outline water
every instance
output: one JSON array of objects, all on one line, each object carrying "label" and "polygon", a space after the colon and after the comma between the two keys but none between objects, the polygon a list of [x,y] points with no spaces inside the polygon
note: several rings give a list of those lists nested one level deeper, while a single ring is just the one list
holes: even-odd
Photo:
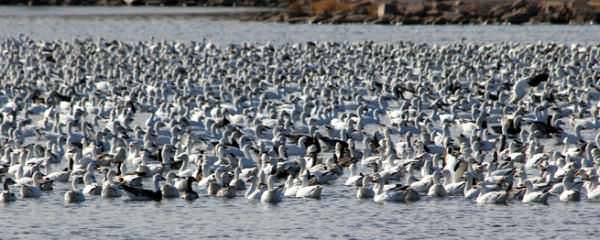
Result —
[{"label": "water", "polygon": [[[337,25],[313,25],[309,24],[293,25],[282,23],[243,22],[228,20],[211,20],[207,15],[229,11],[223,8],[159,8],[155,7],[135,8],[81,7],[75,9],[60,7],[30,8],[20,7],[0,7],[0,36],[15,36],[20,33],[27,34],[37,39],[48,40],[63,39],[68,40],[78,37],[100,37],[130,41],[147,40],[153,37],[159,40],[191,41],[206,38],[218,43],[263,42],[281,43],[313,41],[359,41],[370,40],[382,42],[410,41],[432,43],[446,43],[464,40],[475,42],[500,42],[504,41],[533,42],[541,41],[546,42],[597,44],[600,37],[600,25],[579,25],[575,26],[561,25],[510,26],[506,25],[479,26],[475,25],[457,26],[436,26],[432,25],[406,26],[390,26],[357,24]],[[273,9],[235,8],[235,12],[272,10]]]},{"label": "water", "polygon": [[[424,199],[412,204],[376,204],[370,201],[355,200],[353,188],[342,186],[345,175],[332,186],[326,186],[321,200],[308,200],[288,198],[278,205],[249,204],[244,198],[226,200],[202,195],[197,201],[167,200],[160,203],[148,202],[130,202],[122,199],[108,200],[91,197],[81,204],[65,205],[62,198],[67,186],[58,183],[57,189],[37,200],[19,200],[15,203],[0,205],[1,238],[30,239],[36,238],[53,239],[109,238],[124,239],[228,238],[237,239],[419,239],[428,238],[451,239],[585,239],[599,235],[600,214],[596,210],[600,205],[587,202],[565,204],[552,197],[548,206],[511,203],[507,206],[480,206],[460,198],[448,198],[441,200]],[[133,41],[151,38],[186,41],[206,38],[221,44],[246,41],[282,43],[315,40],[338,41],[411,41],[431,43],[445,43],[457,41],[492,42],[506,41],[533,42],[540,40],[547,42],[597,44],[600,37],[600,28],[596,26],[446,26],[298,25],[212,20],[202,17],[168,17],[148,18],[147,15],[172,11],[204,11],[172,9],[166,10],[149,8],[144,16],[135,15],[130,8],[114,14],[125,16],[100,17],[104,12],[115,10],[108,8],[82,8],[86,14],[96,15],[88,18],[71,16],[79,12],[59,8],[59,13],[53,14],[54,8],[27,9],[23,8],[0,8],[0,37],[13,37],[21,32],[42,40],[64,39],[68,40],[77,37],[100,37]]]},{"label": "water", "polygon": [[344,186],[326,186],[322,200],[286,199],[278,205],[266,205],[249,203],[243,198],[228,200],[204,196],[193,202],[181,200],[166,200],[160,203],[150,202],[132,202],[121,199],[109,200],[89,197],[83,204],[65,206],[61,199],[65,189],[59,189],[37,200],[18,201],[8,205],[0,205],[0,215],[3,220],[2,235],[17,238],[32,238],[36,236],[48,236],[48,239],[83,238],[152,239],[161,238],[174,239],[192,237],[197,239],[216,238],[249,239],[279,239],[283,238],[300,239],[395,239],[399,237],[409,239],[437,238],[444,239],[551,239],[586,239],[600,233],[597,227],[600,222],[600,214],[596,211],[598,204],[585,202],[568,204],[551,201],[549,206],[514,203],[507,206],[480,206],[459,198],[436,200],[427,199],[411,204],[378,204],[368,201],[360,201],[353,198],[354,191]]}]

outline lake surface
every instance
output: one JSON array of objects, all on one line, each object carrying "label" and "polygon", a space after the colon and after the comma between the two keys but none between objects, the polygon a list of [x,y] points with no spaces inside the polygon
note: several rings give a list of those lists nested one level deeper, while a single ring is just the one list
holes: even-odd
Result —
[{"label": "lake surface", "polygon": [[429,43],[446,43],[464,40],[479,43],[508,41],[525,42],[549,42],[598,44],[600,37],[600,25],[537,25],[533,26],[489,25],[441,26],[429,25],[391,26],[358,24],[332,25],[307,24],[293,25],[282,23],[244,22],[233,20],[211,20],[209,16],[226,12],[238,13],[273,10],[260,8],[201,8],[197,7],[177,8],[143,7],[139,8],[83,7],[70,8],[54,7],[29,8],[25,7],[0,7],[0,37],[14,36],[23,33],[42,40],[52,40],[59,39],[70,40],[76,37],[100,37],[130,41],[147,40],[153,37],[159,40],[190,41],[206,38],[221,44],[247,42],[271,42],[277,44],[292,42],[319,41],[360,41],[371,40],[381,42],[411,41]]},{"label": "lake surface", "polygon": [[[257,239],[421,239],[429,238],[446,239],[595,239],[600,233],[600,203],[560,203],[555,196],[548,206],[522,204],[516,201],[506,206],[479,206],[462,198],[448,198],[441,200],[424,199],[412,204],[377,204],[370,201],[359,201],[354,198],[354,189],[342,186],[345,175],[332,186],[326,186],[321,200],[286,199],[277,205],[252,204],[242,197],[231,200],[202,196],[194,202],[187,202],[179,199],[160,202],[130,202],[123,199],[107,200],[93,197],[78,205],[65,206],[62,199],[67,186],[58,183],[54,191],[36,200],[23,200],[0,206],[0,239],[110,239],[204,239],[208,238]],[[76,37],[100,37],[130,41],[156,39],[165,40],[188,41],[206,38],[219,44],[236,43],[248,41],[282,43],[310,41],[353,41],[372,40],[382,42],[409,41],[428,43],[447,43],[459,41],[486,42],[514,41],[521,42],[549,42],[597,44],[600,38],[600,27],[591,25],[579,26],[391,26],[365,25],[300,25],[212,20],[202,17],[167,17],[149,18],[153,11],[197,11],[173,8],[156,10],[151,8],[142,16],[130,12],[138,9],[119,10],[122,17],[101,17],[106,12],[115,10],[111,8],[81,8],[92,17],[70,17],[65,15],[80,14],[63,8],[0,8],[0,37],[15,37],[21,32],[39,40],[70,40]]]}]

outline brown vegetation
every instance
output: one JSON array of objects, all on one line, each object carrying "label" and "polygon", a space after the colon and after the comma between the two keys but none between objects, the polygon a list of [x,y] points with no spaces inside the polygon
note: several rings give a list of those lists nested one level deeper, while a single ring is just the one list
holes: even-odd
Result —
[{"label": "brown vegetation", "polygon": [[291,0],[287,13],[296,16],[306,16],[306,20],[333,23],[343,23],[347,19],[352,19],[354,23],[357,19],[362,18],[366,21],[372,20],[380,22],[423,23],[427,24],[436,23],[508,23],[518,24],[532,22],[567,23],[583,23],[593,21],[597,23],[600,19],[600,0],[516,0],[512,1],[502,0],[394,0],[390,1],[376,0],[351,1],[345,0]]},{"label": "brown vegetation", "polygon": [[544,22],[551,23],[577,23],[600,22],[600,0],[0,0],[0,4],[57,5],[164,5],[249,6],[277,6],[282,7],[280,12],[272,12],[265,14],[259,14],[247,20],[258,20],[281,21],[293,23],[301,22],[326,23],[345,23],[364,22],[387,23],[422,24],[453,24],[476,23],[510,23],[515,24]]}]

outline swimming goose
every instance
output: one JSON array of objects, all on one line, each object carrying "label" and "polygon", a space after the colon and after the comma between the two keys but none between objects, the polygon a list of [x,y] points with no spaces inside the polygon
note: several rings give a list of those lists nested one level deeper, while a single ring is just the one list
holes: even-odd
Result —
[{"label": "swimming goose", "polygon": [[361,185],[359,186],[357,186],[356,197],[358,199],[369,199],[374,197],[374,192],[372,188],[369,184],[369,180],[371,180],[367,177],[363,177],[361,181],[362,181]]},{"label": "swimming goose", "polygon": [[444,187],[448,195],[452,196],[456,196],[464,194],[464,189],[467,181],[463,181],[455,182],[451,175],[450,171],[447,169],[441,170],[443,171],[441,172],[445,179],[445,182]]},{"label": "swimming goose", "polygon": [[[484,185],[481,186],[480,192],[475,201],[479,204],[506,204],[508,200],[510,189],[511,191],[513,182],[505,180],[501,182],[497,183],[496,188],[498,190],[491,189]],[[506,189],[503,189],[505,183],[507,185]]]},{"label": "swimming goose", "polygon": [[274,188],[273,183],[274,185],[274,180],[275,176],[271,175],[267,178],[267,190],[265,190],[262,194],[260,199],[262,203],[276,203],[281,202],[282,198],[283,198],[283,194],[279,188]]},{"label": "swimming goose", "polygon": [[[426,176],[422,176],[422,179],[409,183],[410,188],[420,193],[424,193],[428,191],[431,186],[432,184],[433,186],[433,180],[432,175],[428,175]],[[413,178],[413,176],[410,171],[409,174],[409,178],[410,180],[412,176]]]},{"label": "swimming goose", "polygon": [[227,185],[228,186],[221,187],[217,192],[215,195],[218,197],[229,198],[234,198],[236,195],[236,190],[234,187]]},{"label": "swimming goose", "polygon": [[101,195],[102,191],[102,187],[95,182],[95,179],[93,171],[89,171],[84,174],[83,178],[84,186],[83,193],[86,195]]},{"label": "swimming goose", "polygon": [[418,201],[419,197],[418,193],[410,188],[411,187],[405,186],[397,185],[391,188],[385,189],[384,186],[387,179],[387,175],[381,175],[377,174],[376,177],[378,180],[377,187],[374,193],[373,200],[378,203],[389,202],[407,202]]},{"label": "swimming goose", "polygon": [[307,198],[320,199],[322,190],[322,187],[319,185],[314,185],[310,186],[309,183],[309,177],[310,173],[307,169],[302,176],[302,186],[297,189],[296,193],[296,197],[301,198]]},{"label": "swimming goose", "polygon": [[119,181],[121,182],[125,182],[128,186],[137,187],[142,187],[143,177],[135,173],[128,173],[127,170],[126,163],[125,161],[117,164],[117,175],[119,175]]},{"label": "swimming goose", "polygon": [[192,187],[192,183],[196,181],[196,179],[190,176],[191,177],[187,177],[187,185],[185,190],[181,192],[181,198],[185,200],[190,201],[197,199],[199,197],[198,193],[194,191]]},{"label": "swimming goose", "polygon": [[559,196],[559,200],[563,202],[569,202],[580,201],[581,196],[580,193],[581,182],[574,182],[574,178],[575,170],[571,168],[570,168],[563,179],[562,186],[563,184],[563,190],[560,194]]},{"label": "swimming goose", "polygon": [[237,167],[236,169],[235,167],[233,179],[230,181],[229,186],[233,187],[236,190],[245,190],[246,188],[245,182],[240,178],[240,175],[241,171],[240,167]]},{"label": "swimming goose", "polygon": [[584,179],[584,180],[588,180],[583,185],[586,191],[587,195],[587,200],[590,201],[599,201],[600,199],[600,189],[599,185],[598,174],[596,171],[593,171],[587,175]]},{"label": "swimming goose", "polygon": [[356,172],[357,170],[357,165],[356,163],[352,163],[349,167],[350,171],[350,175],[345,182],[344,185],[349,186],[358,186],[362,183],[362,179],[363,177],[362,173],[357,174]]},{"label": "swimming goose", "polygon": [[69,178],[71,174],[71,170],[68,169],[70,168],[66,168],[61,171],[58,171],[50,173],[45,177],[53,181],[64,183],[68,182]]},{"label": "swimming goose", "polygon": [[470,174],[466,176],[466,182],[464,188],[463,194],[465,199],[470,200],[476,199],[477,197],[480,193],[480,188],[473,187],[473,183],[474,177]]},{"label": "swimming goose", "polygon": [[84,195],[81,190],[78,190],[76,185],[78,180],[77,178],[73,178],[72,182],[71,183],[71,189],[65,193],[64,197],[64,201],[67,203],[76,203],[83,202],[85,199]]},{"label": "swimming goose", "polygon": [[309,170],[314,176],[317,183],[322,184],[330,184],[338,178],[343,172],[341,166],[337,165],[335,161],[335,156],[327,159],[325,163],[312,166]]},{"label": "swimming goose", "polygon": [[130,200],[139,201],[147,201],[149,200],[158,201],[162,200],[162,193],[160,189],[159,181],[166,180],[159,174],[157,173],[153,175],[154,190],[150,190],[128,186],[126,183],[122,183],[121,186],[128,196]]},{"label": "swimming goose", "polygon": [[12,178],[5,178],[3,184],[3,190],[4,191],[0,192],[0,202],[6,203],[14,201],[16,201],[16,197],[14,193],[10,192],[9,186],[16,183]]},{"label": "swimming goose", "polygon": [[188,167],[189,163],[189,159],[191,152],[191,147],[187,147],[188,151],[187,149],[188,154],[186,157],[182,157],[182,163],[179,170],[177,174],[180,178],[184,178],[193,175],[194,171],[193,169],[189,169]]},{"label": "swimming goose", "polygon": [[[173,182],[176,177],[177,177],[175,173],[170,171],[167,175],[165,183],[160,187],[162,194],[165,199],[176,198],[180,196],[179,192],[177,188],[173,186]],[[187,189],[182,189],[185,190]]]},{"label": "swimming goose", "polygon": [[550,194],[548,191],[535,191],[532,182],[528,180],[525,181],[526,191],[522,199],[522,202],[527,203],[536,203],[547,204],[548,196],[549,198]]},{"label": "swimming goose", "polygon": [[111,169],[106,172],[106,175],[103,183],[102,186],[101,197],[104,198],[117,198],[122,196],[121,191],[117,185],[113,183],[113,179],[116,175],[116,172]]},{"label": "swimming goose", "polygon": [[293,175],[289,174],[284,185],[284,196],[287,197],[295,197],[298,189],[302,187],[302,182],[298,178],[294,178]]},{"label": "swimming goose", "polygon": [[42,176],[40,172],[35,172],[32,177],[32,184],[30,185],[26,184],[22,184],[20,189],[20,193],[23,199],[24,198],[39,198],[41,195],[40,183]]},{"label": "swimming goose", "polygon": [[256,177],[249,177],[251,178],[247,180],[250,182],[250,186],[247,191],[246,190],[245,197],[250,201],[260,201],[263,193],[265,189],[258,185],[258,178]]},{"label": "swimming goose", "polygon": [[446,196],[447,194],[443,184],[441,184],[440,180],[442,176],[442,175],[439,170],[436,170],[433,175],[433,183],[430,187],[428,191],[427,195],[431,197],[442,198]]}]

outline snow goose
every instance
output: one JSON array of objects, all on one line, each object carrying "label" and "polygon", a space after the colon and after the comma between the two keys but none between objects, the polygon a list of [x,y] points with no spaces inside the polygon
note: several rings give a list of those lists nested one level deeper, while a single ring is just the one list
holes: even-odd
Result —
[{"label": "snow goose", "polygon": [[403,186],[397,185],[391,188],[384,189],[385,182],[387,181],[387,175],[381,175],[377,174],[376,177],[378,181],[376,190],[374,192],[373,200],[378,203],[389,202],[402,202],[417,201],[419,198],[418,194],[407,186]]},{"label": "snow goose", "polygon": [[67,203],[76,203],[83,202],[85,199],[84,195],[81,190],[78,190],[76,185],[77,185],[78,178],[73,178],[71,184],[71,189],[65,193],[64,197],[64,201]]},{"label": "snow goose", "polygon": [[526,191],[523,197],[522,202],[527,203],[536,203],[547,204],[548,196],[549,198],[550,193],[546,191],[535,191],[534,187],[531,181],[529,180],[525,180]]},{"label": "snow goose", "polygon": [[287,197],[295,197],[297,191],[302,185],[301,180],[297,179],[299,178],[294,178],[293,175],[289,174],[284,185],[284,196]]},{"label": "snow goose", "polygon": [[161,189],[162,194],[165,199],[176,198],[180,196],[179,192],[177,188],[173,186],[173,183],[176,177],[177,177],[175,173],[170,171],[167,175],[165,183],[160,187]]},{"label": "snow goose", "polygon": [[102,189],[102,187],[96,183],[95,178],[93,171],[89,171],[84,174],[83,179],[84,184],[83,193],[86,195],[101,195]]},{"label": "snow goose", "polygon": [[583,186],[585,187],[587,195],[587,199],[590,201],[599,201],[600,199],[600,189],[599,184],[598,175],[596,171],[592,171],[586,178],[587,181],[585,182]]},{"label": "snow goose", "polygon": [[129,186],[136,187],[140,187],[142,186],[143,178],[137,174],[135,173],[131,173],[127,172],[127,170],[126,161],[118,163],[119,164],[117,168],[120,182],[124,182]]},{"label": "snow goose", "polygon": [[296,197],[301,198],[307,198],[320,199],[322,190],[322,187],[319,185],[309,185],[309,179],[310,173],[307,169],[302,176],[302,187],[298,188],[296,193]]},{"label": "snow goose", "polygon": [[549,79],[549,74],[545,72],[544,73],[538,74],[537,75],[525,78],[519,80],[513,85],[511,98],[510,101],[512,103],[516,103],[522,98],[526,95],[530,87],[534,87],[538,86],[541,82],[545,82]]},{"label": "snow goose", "polygon": [[439,170],[436,170],[433,175],[432,177],[433,183],[429,188],[427,195],[431,197],[440,198],[446,197],[447,193],[443,184],[441,184],[440,180],[442,176],[442,175]]},{"label": "snow goose", "polygon": [[35,172],[32,177],[32,184],[30,185],[26,184],[22,184],[20,189],[20,193],[23,199],[24,198],[39,198],[41,195],[40,183],[42,176],[40,172]]},{"label": "snow goose", "polygon": [[254,202],[256,201],[260,201],[263,193],[265,191],[258,183],[258,178],[253,176],[247,181],[250,181],[250,186],[247,190],[245,194],[246,199],[247,199]]},{"label": "snow goose", "polygon": [[362,179],[363,177],[362,173],[357,174],[357,165],[356,163],[352,163],[349,167],[350,171],[350,175],[347,179],[344,184],[346,186],[358,186],[362,183]]},{"label": "snow goose", "polygon": [[232,187],[236,189],[234,190],[245,190],[246,188],[245,183],[240,177],[241,170],[240,167],[236,167],[234,171],[234,175],[233,178],[229,184]]},{"label": "snow goose", "polygon": [[[506,204],[508,200],[510,190],[512,189],[512,181],[505,180],[501,182],[497,183],[496,188],[498,190],[491,189],[482,184],[479,194],[476,199],[477,204]],[[507,186],[506,189],[502,189],[506,183]]]},{"label": "snow goose", "polygon": [[265,190],[262,194],[260,199],[262,203],[276,203],[280,202],[283,198],[283,194],[279,188],[274,188],[273,183],[274,185],[274,180],[275,176],[271,175],[267,178],[267,190]]},{"label": "snow goose", "polygon": [[581,183],[583,182],[574,182],[574,178],[575,170],[571,168],[566,172],[565,176],[562,181],[563,189],[559,196],[559,200],[563,202],[573,202],[580,201],[581,197],[580,191]]},{"label": "snow goose", "polygon": [[109,169],[106,173],[103,184],[102,185],[101,197],[104,198],[116,198],[121,197],[122,193],[118,186],[113,183],[113,179],[116,175],[115,171],[111,169]]},{"label": "snow goose", "polygon": [[447,195],[454,196],[460,195],[464,193],[464,189],[466,182],[467,181],[463,181],[455,182],[451,175],[450,171],[447,169],[441,170],[443,171],[441,172],[445,179],[445,182],[444,187],[447,193]]},{"label": "snow goose", "polygon": [[467,175],[463,193],[465,199],[470,200],[476,199],[477,197],[480,193],[480,189],[478,188],[473,187],[473,177],[469,175]]},{"label": "snow goose", "polygon": [[369,199],[374,197],[374,192],[372,188],[369,183],[370,178],[366,177],[364,177],[361,179],[361,183],[362,182],[360,186],[357,186],[356,197],[358,199]]}]

